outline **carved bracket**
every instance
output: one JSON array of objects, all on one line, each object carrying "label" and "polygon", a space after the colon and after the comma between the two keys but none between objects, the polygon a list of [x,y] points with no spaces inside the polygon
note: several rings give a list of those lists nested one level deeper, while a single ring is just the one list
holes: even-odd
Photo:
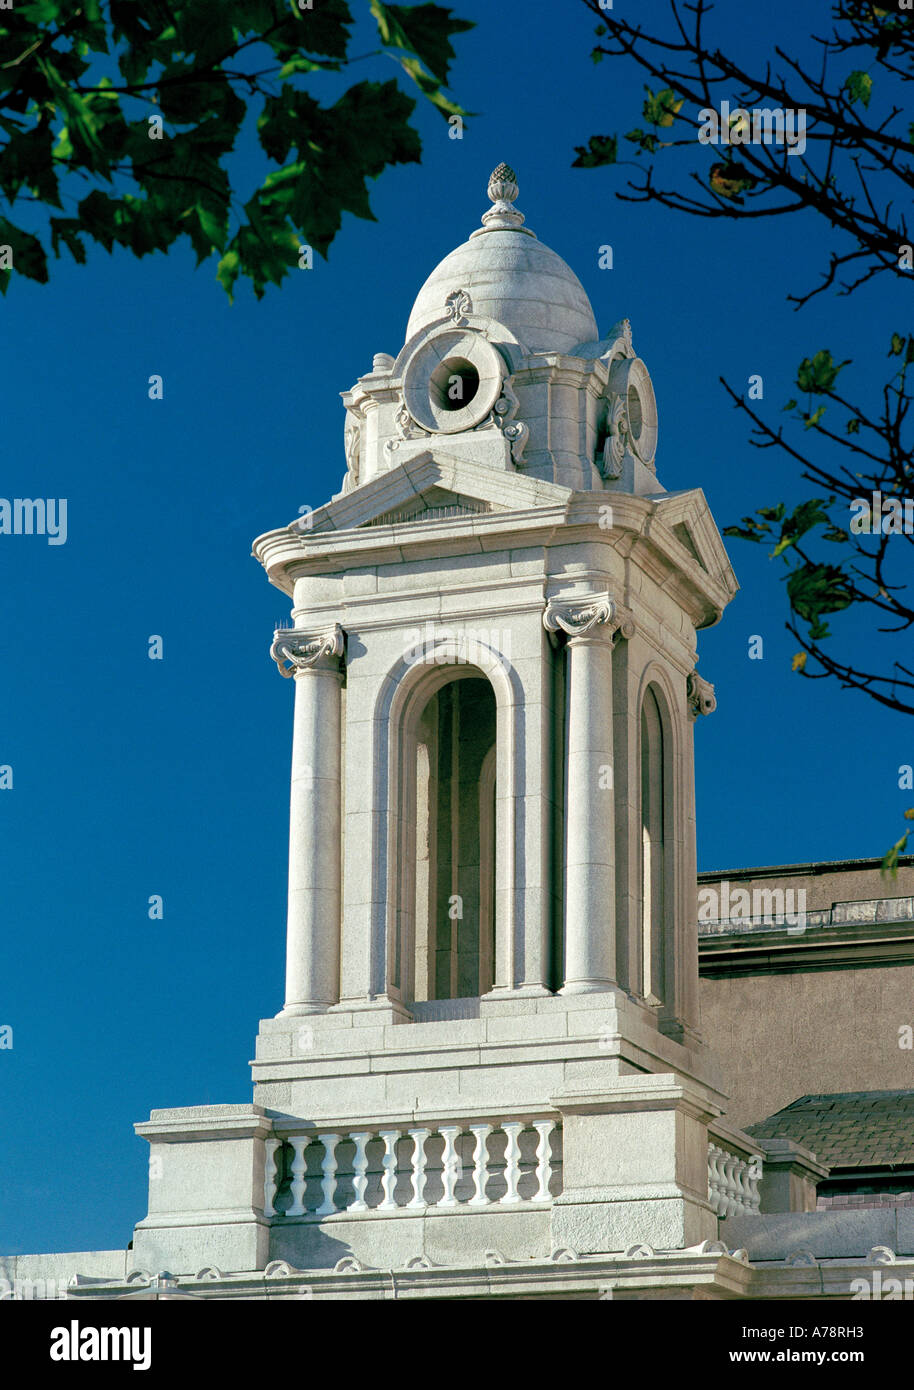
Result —
[{"label": "carved bracket", "polygon": [[690,718],[694,720],[703,715],[710,715],[716,708],[716,700],[714,686],[693,671],[687,678],[686,688],[688,709]]},{"label": "carved bracket", "polygon": [[303,671],[316,668],[320,669],[337,670],[345,648],[344,631],[338,623],[329,628],[309,633],[296,629],[276,629],[270,651],[271,656],[283,677],[292,677]]},{"label": "carved bracket", "polygon": [[529,427],[524,423],[515,419],[519,401],[507,378],[502,385],[501,393],[485,423],[486,427],[493,423],[510,445],[512,461],[516,465],[520,463],[529,434]]}]

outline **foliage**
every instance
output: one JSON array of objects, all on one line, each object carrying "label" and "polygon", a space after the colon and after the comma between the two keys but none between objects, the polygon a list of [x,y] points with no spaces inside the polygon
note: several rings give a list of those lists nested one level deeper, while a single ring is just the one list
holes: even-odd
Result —
[{"label": "foliage", "polygon": [[[186,235],[200,263],[218,252],[218,278],[230,296],[240,275],[250,280],[258,298],[298,263],[302,243],[325,256],[346,212],[372,220],[367,183],[395,164],[419,160],[421,146],[410,119],[415,103],[393,80],[356,82],[331,104],[322,104],[304,84],[349,67],[353,15],[343,0],[100,0],[19,0],[0,12],[0,244],[12,249],[12,268],[0,254],[0,292],[5,294],[14,272],[43,283],[49,280],[48,249],[85,263],[88,242],[126,248],[137,256],[166,251]],[[445,94],[455,35],[473,26],[437,4],[402,6],[369,1],[382,45],[376,54],[394,58],[411,82],[446,117],[466,114]],[[271,168],[259,187],[248,190],[243,202],[231,182],[229,162],[246,118],[256,112],[256,135]]]}]

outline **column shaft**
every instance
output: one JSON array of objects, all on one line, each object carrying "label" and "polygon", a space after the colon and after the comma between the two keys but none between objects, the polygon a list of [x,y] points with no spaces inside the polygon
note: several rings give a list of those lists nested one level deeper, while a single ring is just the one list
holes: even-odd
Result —
[{"label": "column shaft", "polygon": [[542,617],[547,631],[567,636],[566,654],[565,849],[564,983],[560,993],[569,994],[613,990],[616,980],[615,901],[615,828],[613,758],[613,681],[612,658],[614,635],[619,628],[626,637],[634,631],[629,614],[617,617],[617,606],[606,591],[551,599]]},{"label": "column shaft", "polygon": [[273,654],[292,663],[282,673],[294,675],[295,701],[291,784],[286,979],[286,996],[282,1016],[322,1012],[339,1000],[341,893],[341,693],[342,677],[338,657],[342,650],[342,634],[338,628],[314,638],[297,632],[276,637]]},{"label": "column shaft", "polygon": [[568,684],[566,794],[566,900],[564,993],[581,993],[604,989],[615,981],[615,899],[614,860],[615,844],[612,729],[612,640],[606,627],[568,641]]}]

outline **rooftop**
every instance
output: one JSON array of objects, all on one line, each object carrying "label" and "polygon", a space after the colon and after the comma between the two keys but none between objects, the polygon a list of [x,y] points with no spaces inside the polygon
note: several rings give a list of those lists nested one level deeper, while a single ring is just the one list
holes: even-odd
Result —
[{"label": "rooftop", "polygon": [[746,1132],[762,1142],[772,1138],[790,1138],[812,1150],[821,1162],[833,1169],[888,1167],[914,1167],[914,1089],[807,1095],[759,1123],[746,1127]]}]

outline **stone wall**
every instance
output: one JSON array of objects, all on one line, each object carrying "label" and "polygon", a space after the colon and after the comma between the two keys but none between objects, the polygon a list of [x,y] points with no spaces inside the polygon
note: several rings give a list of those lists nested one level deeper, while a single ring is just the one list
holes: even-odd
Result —
[{"label": "stone wall", "polygon": [[741,1128],[762,1120],[805,1095],[883,1089],[914,1089],[914,1049],[899,1047],[901,1028],[914,1025],[914,922],[901,900],[914,894],[914,867],[908,859],[894,880],[880,875],[876,860],[827,865],[802,865],[699,877],[699,889],[728,879],[731,889],[778,884],[807,890],[807,908],[812,914],[842,904],[858,904],[857,909],[842,906],[831,916],[849,920],[813,926],[793,935],[770,926],[741,931],[734,923],[726,933],[701,937],[701,1029],[722,1072],[725,1092],[731,1097],[727,1120]]}]

